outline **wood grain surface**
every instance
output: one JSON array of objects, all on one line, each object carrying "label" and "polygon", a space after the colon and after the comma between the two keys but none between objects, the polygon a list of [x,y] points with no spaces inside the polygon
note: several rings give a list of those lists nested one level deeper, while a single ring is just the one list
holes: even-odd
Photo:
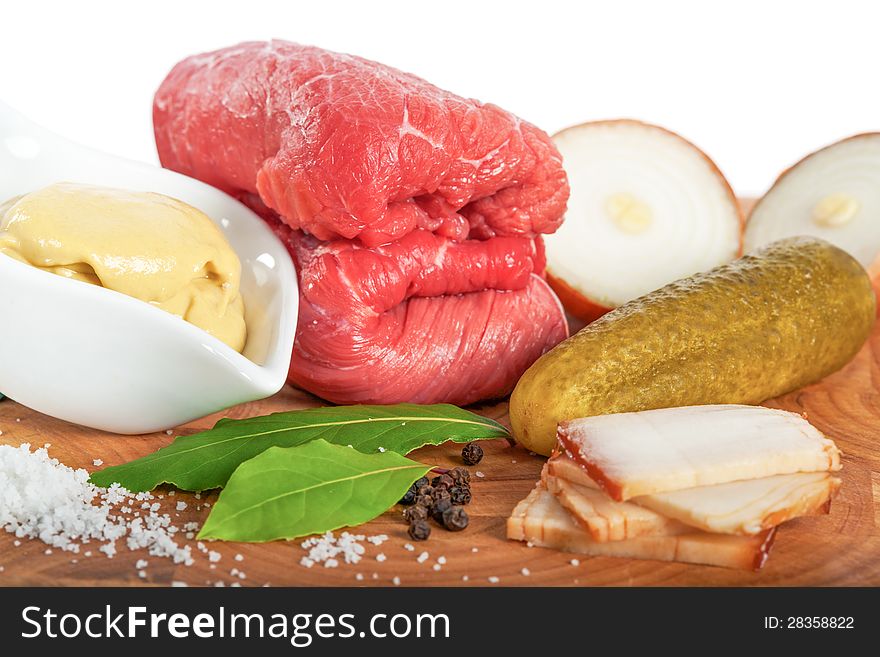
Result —
[{"label": "wood grain surface", "polygon": [[[305,552],[298,541],[265,544],[211,543],[210,548],[223,554],[214,570],[192,540],[196,563],[189,567],[123,549],[111,560],[96,550],[91,558],[56,551],[46,556],[46,545],[34,539],[14,548],[12,535],[0,534],[0,585],[170,585],[173,581],[196,585],[239,582],[242,586],[327,586],[392,585],[396,576],[401,586],[668,585],[880,585],[880,352],[880,323],[867,344],[848,366],[820,383],[767,403],[771,406],[803,413],[844,450],[843,485],[829,515],[799,519],[781,526],[767,566],[757,573],[698,566],[606,558],[580,558],[577,566],[570,563],[573,556],[505,540],[505,520],[516,503],[527,494],[537,480],[543,459],[501,440],[484,443],[486,456],[476,468],[486,476],[473,478],[474,500],[468,508],[472,524],[460,534],[435,528],[429,541],[414,544],[415,552],[403,548],[408,541],[399,506],[357,530],[367,534],[386,534],[391,538],[379,548],[368,544],[362,563],[334,568],[306,568],[298,564]],[[51,443],[50,453],[69,466],[94,470],[93,459],[101,459],[109,466],[142,456],[173,440],[164,433],[135,437],[114,436],[46,417],[8,400],[0,402],[0,443],[11,445]],[[192,433],[209,427],[221,416],[246,417],[275,411],[319,405],[320,401],[288,386],[273,398],[244,405],[181,427],[178,434]],[[203,495],[201,501],[183,492],[161,502],[178,526],[189,520],[203,522],[209,510],[199,505],[216,500],[216,493]],[[449,444],[415,451],[414,458],[449,468],[460,463],[460,447]],[[506,403],[475,409],[506,423]],[[146,579],[140,579],[134,563],[147,558]],[[176,514],[173,502],[186,500],[188,509]],[[247,574],[244,581],[229,574],[234,567]],[[421,564],[415,558],[424,550],[431,556]],[[447,560],[437,571],[434,567],[441,555]],[[496,585],[487,581],[490,576],[500,578]]]}]

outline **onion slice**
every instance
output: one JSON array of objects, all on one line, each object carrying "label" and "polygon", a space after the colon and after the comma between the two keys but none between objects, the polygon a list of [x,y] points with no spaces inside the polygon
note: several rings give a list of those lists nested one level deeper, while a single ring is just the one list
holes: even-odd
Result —
[{"label": "onion slice", "polygon": [[751,210],[746,226],[744,246],[747,253],[777,239],[798,235],[810,235],[822,238],[849,252],[868,270],[876,289],[880,290],[880,132],[859,134],[834,143],[806,156],[783,173]]},{"label": "onion slice", "polygon": [[726,263],[740,255],[743,217],[735,195],[719,169],[705,153],[680,136],[663,128],[630,119],[582,123],[559,132],[553,139],[562,154],[572,190],[565,221],[556,233],[545,237],[548,260],[548,280],[570,313],[589,322],[611,309],[680,278]]}]

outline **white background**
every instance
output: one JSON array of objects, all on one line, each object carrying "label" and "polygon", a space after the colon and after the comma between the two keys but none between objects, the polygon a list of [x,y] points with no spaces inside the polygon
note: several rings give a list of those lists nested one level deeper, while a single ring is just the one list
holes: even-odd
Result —
[{"label": "white background", "polygon": [[3,3],[0,45],[0,98],[50,128],[95,147],[137,159],[156,161],[150,125],[151,95],[171,66],[186,55],[251,39],[283,38],[357,54],[408,70],[452,91],[498,104],[552,132],[575,122],[626,115],[661,124],[689,137],[713,157],[741,194],[761,193],[782,169],[813,149],[851,133],[880,129],[880,3],[865,1],[792,2],[740,0],[736,2],[640,1],[621,2],[444,0],[435,2],[364,0],[360,2],[253,0],[114,2],[46,2],[17,0]]}]

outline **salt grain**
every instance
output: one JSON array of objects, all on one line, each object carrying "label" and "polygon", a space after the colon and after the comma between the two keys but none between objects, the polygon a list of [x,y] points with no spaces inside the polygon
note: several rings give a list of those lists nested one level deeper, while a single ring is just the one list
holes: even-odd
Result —
[{"label": "salt grain", "polygon": [[212,550],[208,552],[208,558],[210,563],[216,563],[220,561],[222,557],[220,553]]},{"label": "salt grain", "polygon": [[445,556],[441,556],[437,558],[437,563],[442,565],[447,563],[447,560]]},{"label": "salt grain", "polygon": [[570,562],[571,565],[576,567],[580,565],[580,561],[577,559],[571,559]]},{"label": "salt grain", "polygon": [[395,586],[399,586],[401,582],[400,578],[399,576],[395,576],[392,580],[392,581]]},{"label": "salt grain", "polygon": [[239,554],[236,554],[234,557],[235,561],[240,562],[242,562],[244,559],[243,555]]},{"label": "salt grain", "polygon": [[527,568],[525,567],[521,569],[521,574],[524,576],[529,576],[530,574],[530,570]]},{"label": "salt grain", "polygon": [[415,548],[411,543],[407,543],[402,547],[406,550],[411,552],[415,550]]},{"label": "salt grain", "polygon": [[439,563],[435,563],[434,565],[433,563],[432,569],[435,571],[440,571],[442,567]]},{"label": "salt grain", "polygon": [[491,576],[487,578],[489,582],[494,584],[499,582],[500,580],[500,578],[496,576]]},{"label": "salt grain", "polygon": [[103,465],[104,464],[103,460],[99,459],[95,459],[93,460],[93,464],[95,467],[99,467]]},{"label": "salt grain", "polygon": [[[117,542],[123,540],[130,550],[146,549],[152,556],[169,557],[177,563],[191,563],[190,548],[174,542],[170,516],[157,514],[159,503],[149,504],[153,497],[150,493],[133,493],[115,484],[103,489],[88,482],[89,474],[85,469],[73,470],[48,455],[46,447],[31,451],[31,445],[26,443],[18,447],[0,446],[0,527],[20,538],[39,539],[52,548],[79,554],[82,545],[93,541],[100,544],[98,550],[110,559],[118,553]],[[136,502],[145,504],[143,517],[132,519],[127,517]],[[93,554],[90,549],[83,554],[88,558]],[[129,513],[119,512],[126,507]]]},{"label": "salt grain", "polygon": [[418,563],[423,563],[429,558],[429,554],[427,551],[423,551],[416,559]]},{"label": "salt grain", "polygon": [[485,476],[485,474],[484,473],[480,471],[476,471],[475,474],[478,478],[484,478]]},{"label": "salt grain", "polygon": [[184,511],[187,507],[187,503],[182,501],[178,501],[176,505],[176,511]]},{"label": "salt grain", "polygon": [[376,555],[376,561],[380,562],[384,562],[387,558],[385,554],[384,553],[380,553]]},{"label": "salt grain", "polygon": [[325,563],[332,558],[338,564],[338,557],[342,557],[346,563],[358,563],[365,552],[365,548],[361,543],[365,541],[378,546],[389,538],[384,534],[367,537],[361,534],[352,534],[348,532],[342,532],[337,538],[331,530],[322,535],[310,538],[300,544],[303,549],[308,550],[308,554],[300,559],[300,564],[306,567],[311,567],[316,563]]}]

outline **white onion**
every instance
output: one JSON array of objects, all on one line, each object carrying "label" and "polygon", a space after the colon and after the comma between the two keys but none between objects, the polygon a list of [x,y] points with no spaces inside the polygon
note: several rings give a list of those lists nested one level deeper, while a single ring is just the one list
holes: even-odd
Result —
[{"label": "white onion", "polygon": [[777,239],[798,235],[810,235],[822,238],[848,251],[865,267],[869,267],[880,252],[880,133],[867,133],[842,140],[809,155],[782,174],[751,212],[745,232],[745,251],[750,252]]},{"label": "white onion", "polygon": [[572,191],[565,220],[558,232],[546,238],[549,271],[587,298],[612,308],[678,279],[726,263],[740,254],[742,221],[738,203],[722,174],[703,152],[681,137],[662,128],[629,120],[585,123],[559,132],[554,139],[562,154]]}]

